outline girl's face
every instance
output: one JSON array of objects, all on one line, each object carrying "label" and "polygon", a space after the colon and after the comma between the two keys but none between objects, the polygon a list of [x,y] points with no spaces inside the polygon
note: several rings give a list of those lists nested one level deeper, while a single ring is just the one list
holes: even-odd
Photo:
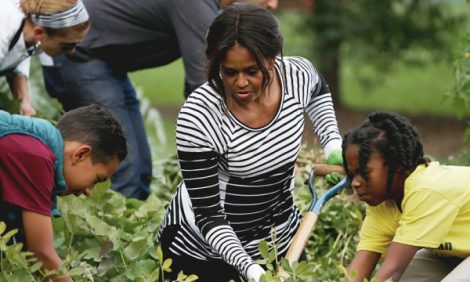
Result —
[{"label": "girl's face", "polygon": [[368,180],[366,181],[361,175],[359,171],[359,145],[355,144],[351,144],[346,147],[345,155],[348,166],[347,168],[348,174],[351,178],[351,186],[357,194],[360,199],[361,200],[372,206],[378,205],[387,199],[386,185],[388,176],[388,165],[386,165],[381,153],[376,152],[372,152],[366,165],[366,170],[368,174]]},{"label": "girl's face", "polygon": [[[255,59],[247,48],[237,44],[226,52],[225,57],[220,68],[220,74],[225,86],[228,95],[232,98],[234,102],[240,105],[248,104],[258,99],[262,93],[263,74]],[[268,70],[272,70],[274,67],[274,60],[265,60],[265,66]]]}]

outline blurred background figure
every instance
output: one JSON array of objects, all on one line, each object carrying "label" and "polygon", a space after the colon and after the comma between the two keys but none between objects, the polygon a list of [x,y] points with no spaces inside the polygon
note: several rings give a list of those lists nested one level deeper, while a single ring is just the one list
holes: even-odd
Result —
[{"label": "blurred background figure", "polygon": [[64,52],[72,52],[75,46],[84,36],[88,30],[89,24],[89,16],[81,0],[70,0],[66,1],[52,0],[3,0],[1,4],[0,17],[0,24],[3,30],[0,34],[0,76],[6,76],[13,96],[21,101],[20,113],[33,116],[36,112],[30,103],[27,80],[29,75],[30,57],[42,51],[52,56],[58,55]]}]

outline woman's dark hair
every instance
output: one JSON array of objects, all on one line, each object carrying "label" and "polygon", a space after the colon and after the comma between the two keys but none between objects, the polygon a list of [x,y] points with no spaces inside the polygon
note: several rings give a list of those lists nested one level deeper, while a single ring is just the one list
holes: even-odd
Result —
[{"label": "woman's dark hair", "polygon": [[[370,154],[374,152],[381,153],[385,161],[389,168],[387,183],[387,192],[390,193],[393,179],[398,167],[404,171],[411,172],[419,165],[428,163],[424,156],[423,147],[416,130],[407,119],[394,113],[380,112],[369,114],[367,121],[358,128],[352,130],[345,134],[342,145],[344,165],[345,171],[347,171],[347,161],[345,155],[346,147],[352,144],[359,144],[359,171],[362,177],[367,180],[368,176],[366,169],[366,165],[369,159]],[[349,175],[350,179],[353,176]]]},{"label": "woman's dark hair", "polygon": [[279,26],[277,19],[267,10],[257,5],[244,3],[235,3],[222,11],[215,19],[209,28],[206,38],[206,55],[208,59],[208,79],[209,85],[218,91],[226,102],[228,98],[224,88],[223,82],[220,76],[220,67],[228,50],[237,44],[247,48],[255,59],[263,75],[262,91],[265,90],[271,80],[269,73],[264,64],[264,59],[273,59],[278,55],[282,55],[283,38]]},{"label": "woman's dark hair", "polygon": [[127,154],[126,140],[124,134],[121,124],[113,114],[108,110],[98,105],[92,104],[92,105],[80,107],[72,110],[64,114],[59,120],[56,126],[61,133],[65,141],[78,141],[92,147],[92,154],[91,158],[93,163],[106,163],[116,157],[121,161],[124,159]]}]

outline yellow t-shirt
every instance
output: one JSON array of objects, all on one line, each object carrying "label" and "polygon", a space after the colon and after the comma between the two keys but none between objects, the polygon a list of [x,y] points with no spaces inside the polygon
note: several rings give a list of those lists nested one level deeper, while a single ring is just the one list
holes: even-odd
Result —
[{"label": "yellow t-shirt", "polygon": [[404,194],[401,213],[394,201],[388,200],[375,207],[369,206],[366,211],[366,216],[360,231],[360,241],[357,249],[385,253],[392,241],[408,245],[426,248],[440,255],[466,257],[470,256],[470,167],[456,166],[444,166],[434,161],[427,166],[421,165],[405,180]]}]

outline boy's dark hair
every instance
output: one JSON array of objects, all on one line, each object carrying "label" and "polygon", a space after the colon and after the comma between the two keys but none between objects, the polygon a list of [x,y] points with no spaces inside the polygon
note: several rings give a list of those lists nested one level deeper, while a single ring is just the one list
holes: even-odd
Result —
[{"label": "boy's dark hair", "polygon": [[345,155],[347,145],[355,144],[359,145],[359,171],[362,177],[367,180],[368,176],[366,169],[366,165],[372,152],[382,153],[384,159],[389,168],[387,183],[387,192],[390,193],[392,184],[397,168],[404,169],[402,171],[411,172],[419,165],[428,163],[424,156],[423,147],[416,130],[406,118],[394,113],[380,112],[376,112],[369,115],[367,121],[358,128],[352,130],[345,134],[342,145],[344,165],[347,172],[347,163]]},{"label": "boy's dark hair", "polygon": [[65,141],[77,141],[91,146],[93,150],[91,158],[93,163],[106,163],[116,156],[121,162],[127,154],[126,142],[121,124],[119,122],[110,111],[100,106],[93,104],[94,105],[85,106],[74,109],[64,114],[58,121],[57,126]]},{"label": "boy's dark hair", "polygon": [[263,74],[262,90],[265,90],[272,78],[270,77],[269,72],[264,65],[264,59],[273,59],[278,55],[282,55],[283,38],[280,30],[278,21],[269,11],[255,4],[239,3],[235,3],[222,11],[215,19],[209,28],[206,38],[206,55],[208,59],[208,79],[209,85],[218,91],[226,102],[228,98],[224,88],[223,82],[220,76],[220,66],[224,58],[227,51],[238,43],[249,50]]}]

